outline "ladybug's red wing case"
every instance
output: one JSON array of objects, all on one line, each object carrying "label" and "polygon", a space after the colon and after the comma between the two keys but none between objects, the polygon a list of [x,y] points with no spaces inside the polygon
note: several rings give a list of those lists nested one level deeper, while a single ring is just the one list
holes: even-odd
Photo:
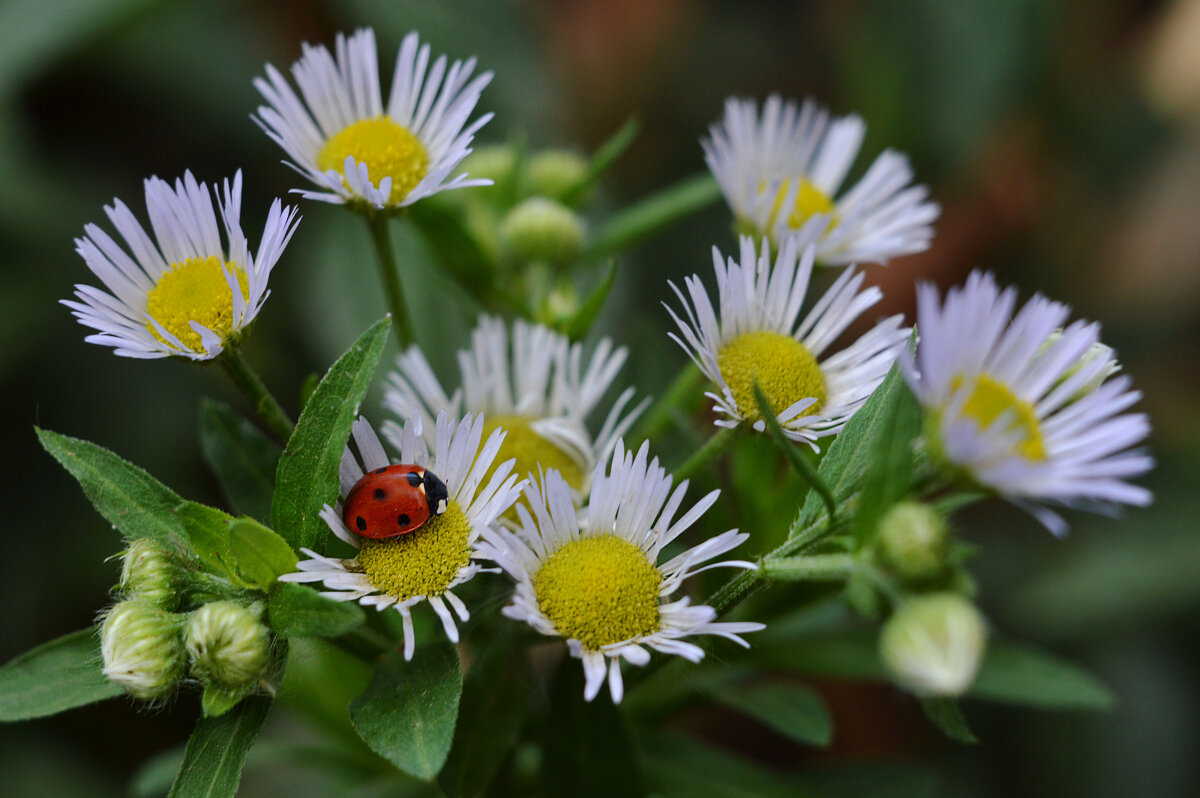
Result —
[{"label": "ladybug's red wing case", "polygon": [[446,487],[439,478],[421,466],[400,464],[387,466],[368,472],[352,487],[345,500],[342,519],[348,529],[364,538],[381,539],[395,537],[416,531],[433,515],[444,513],[449,502]]}]

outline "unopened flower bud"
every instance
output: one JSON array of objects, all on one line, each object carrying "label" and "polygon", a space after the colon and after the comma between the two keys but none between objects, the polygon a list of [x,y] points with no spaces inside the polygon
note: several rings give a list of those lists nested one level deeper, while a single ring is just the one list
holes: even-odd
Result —
[{"label": "unopened flower bud", "polygon": [[880,655],[897,683],[921,696],[955,696],[965,691],[973,682],[979,667],[986,644],[986,631],[984,618],[970,602],[956,594],[942,593],[913,598],[902,604],[884,626],[880,638]]},{"label": "unopened flower bud", "polygon": [[101,649],[104,675],[136,698],[150,700],[166,696],[182,675],[185,662],[181,633],[183,622],[182,616],[167,612],[145,600],[126,600],[118,603],[108,611],[101,627]]},{"label": "unopened flower bud", "polygon": [[900,502],[887,511],[878,524],[878,549],[881,561],[904,579],[918,581],[937,577],[943,572],[946,560],[948,536],[945,522],[936,510],[927,505],[914,502]]},{"label": "unopened flower bud", "polygon": [[215,601],[202,606],[190,615],[183,639],[191,662],[191,674],[208,684],[214,682],[223,687],[236,688],[251,685],[264,675],[268,660],[268,631],[254,612],[232,601]]},{"label": "unopened flower bud", "polygon": [[509,252],[519,260],[526,261],[542,260],[558,264],[568,262],[578,255],[583,246],[585,233],[583,222],[577,214],[560,204],[545,197],[531,197],[514,207],[505,218],[500,229],[501,239]]},{"label": "unopened flower bud", "polygon": [[588,163],[583,157],[569,150],[546,150],[533,155],[528,162],[527,180],[530,193],[544,196],[560,201],[567,192],[579,183],[587,173]]},{"label": "unopened flower bud", "polygon": [[[1097,340],[1059,379],[1057,384],[1061,384],[1075,376],[1082,369],[1095,370],[1094,374],[1076,389],[1071,397],[1071,401],[1076,401],[1097,389],[1107,379],[1121,370],[1114,349]],[[1060,330],[1049,335],[1039,351],[1040,355],[1056,344],[1062,338],[1062,331]]]},{"label": "unopened flower bud", "polygon": [[186,580],[186,566],[175,553],[161,543],[143,538],[133,541],[124,555],[119,588],[122,593],[131,598],[144,600],[163,608],[172,610],[177,608],[180,588]]}]

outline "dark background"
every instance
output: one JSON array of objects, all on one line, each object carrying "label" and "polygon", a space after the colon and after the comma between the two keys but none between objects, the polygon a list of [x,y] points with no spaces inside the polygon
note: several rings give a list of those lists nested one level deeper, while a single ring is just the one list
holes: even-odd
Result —
[{"label": "dark background", "polygon": [[[1200,624],[1199,462],[1200,126],[1200,0],[1171,2],[1007,0],[777,3],[668,0],[572,0],[568,2],[163,2],[159,0],[7,0],[0,8],[0,409],[4,454],[0,661],[93,620],[116,577],[118,541],[71,481],[35,443],[33,424],[93,440],[138,463],[191,499],[221,501],[200,457],[195,424],[201,394],[242,405],[216,370],[176,360],[130,361],[83,342],[84,331],[58,303],[77,281],[93,281],[71,244],[87,221],[105,224],[101,206],[119,195],[144,219],[141,180],[152,173],[171,180],[188,168],[210,183],[245,170],[244,229],[255,244],[270,201],[298,184],[278,150],[248,119],[260,100],[250,83],[268,61],[286,69],[305,40],[330,44],[336,31],[374,25],[388,76],[399,38],[415,27],[437,52],[478,57],[497,76],[480,105],[497,113],[479,140],[492,143],[524,131],[534,145],[594,146],[633,113],[644,121],[643,134],[607,180],[603,201],[619,204],[704,168],[698,140],[728,94],[816,96],[839,112],[859,111],[868,122],[867,155],[889,146],[906,151],[944,209],[932,251],[869,272],[888,292],[886,311],[911,309],[914,278],[953,283],[977,266],[993,269],[1002,281],[1068,301],[1081,316],[1101,319],[1154,424],[1156,504],[1112,519],[1073,516],[1070,538],[1056,541],[1025,516],[992,503],[962,520],[963,537],[979,545],[980,601],[997,630],[1041,644],[1092,668],[1117,692],[1120,705],[1110,714],[1054,714],[968,703],[965,710],[985,744],[969,750],[944,742],[891,690],[825,685],[839,729],[831,752],[815,755],[764,741],[774,763],[925,762],[938,774],[937,796],[1182,796],[1200,793]],[[304,374],[323,369],[383,308],[361,223],[334,207],[304,203],[304,220],[278,268],[247,353],[293,413]],[[139,762],[186,739],[197,710],[192,696],[165,711],[143,711],[121,700],[0,731],[0,791],[7,795],[123,795]],[[727,211],[715,206],[631,253],[601,324],[635,352],[624,375],[644,393],[659,393],[684,357],[666,337],[665,280],[708,269],[711,244],[731,245]],[[407,229],[398,244],[416,279],[414,310],[421,334],[462,345],[473,317]],[[329,794],[304,768],[250,768],[242,795]],[[271,736],[303,736],[303,724],[283,710],[272,719]],[[451,347],[444,348],[434,366],[449,366]]]}]

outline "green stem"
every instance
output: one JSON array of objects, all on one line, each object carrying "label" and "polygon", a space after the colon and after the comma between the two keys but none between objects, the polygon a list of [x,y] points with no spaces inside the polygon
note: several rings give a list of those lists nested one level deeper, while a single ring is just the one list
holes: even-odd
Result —
[{"label": "green stem", "polygon": [[760,566],[766,576],[783,581],[837,581],[857,572],[859,563],[854,557],[846,554],[819,554],[780,558],[766,558]]},{"label": "green stem", "polygon": [[736,437],[738,430],[734,428],[720,428],[696,452],[677,469],[673,473],[677,482],[688,478],[701,468],[709,463],[730,446]]},{"label": "green stem", "polygon": [[286,444],[291,436],[294,426],[292,421],[239,350],[235,344],[229,344],[217,359],[236,386],[240,389],[254,407],[257,414],[280,442]]},{"label": "green stem", "polygon": [[370,229],[384,287],[398,340],[401,347],[407,347],[415,341],[414,332],[406,301],[394,252],[389,225],[390,216],[380,213],[370,213],[366,217]]},{"label": "green stem", "polygon": [[634,440],[652,439],[663,434],[671,426],[674,412],[681,406],[700,395],[700,389],[705,379],[704,375],[696,365],[690,360],[681,370],[666,391],[648,410],[630,438]]}]

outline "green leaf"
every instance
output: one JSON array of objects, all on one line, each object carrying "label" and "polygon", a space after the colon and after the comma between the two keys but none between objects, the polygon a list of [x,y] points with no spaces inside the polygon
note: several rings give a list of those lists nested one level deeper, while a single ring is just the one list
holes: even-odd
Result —
[{"label": "green leaf", "polygon": [[830,743],[833,727],[831,717],[821,696],[811,688],[795,684],[769,684],[765,685],[735,685],[717,686],[704,691],[708,696],[726,706],[761,722],[787,737],[803,744],[824,747]]},{"label": "green leaf", "polygon": [[992,642],[989,647],[979,673],[969,692],[973,697],[1006,703],[1018,704],[1046,709],[1109,710],[1115,703],[1115,698],[1109,689],[1094,676],[1074,665],[1029,647],[1008,642]]},{"label": "green leaf", "polygon": [[970,729],[957,701],[950,698],[923,698],[920,702],[923,710],[930,721],[949,738],[957,742],[968,744],[977,744],[979,740]]},{"label": "green leaf", "polygon": [[123,690],[103,676],[97,629],[90,628],[72,633],[37,647],[11,660],[0,668],[0,722],[20,721],[52,715],[119,695]]},{"label": "green leaf", "polygon": [[231,507],[237,511],[265,522],[270,519],[272,497],[276,470],[281,451],[280,447],[256,426],[225,404],[205,398],[201,407],[201,446],[206,460],[216,476]]},{"label": "green leaf", "polygon": [[201,704],[203,716],[207,718],[218,717],[226,713],[248,695],[249,691],[245,688],[241,688],[230,690],[222,688],[212,683],[205,685],[202,695]]},{"label": "green leaf", "polygon": [[227,512],[195,502],[185,501],[178,505],[173,512],[180,523],[186,538],[200,559],[213,568],[228,575],[233,571],[230,545],[229,526],[233,519]]},{"label": "green leaf", "polygon": [[[653,732],[639,735],[639,746],[647,781],[655,795],[665,798],[810,798],[816,794],[804,788],[790,775],[773,771],[734,754],[674,732]],[[624,795],[618,791],[607,795]]]},{"label": "green leaf", "polygon": [[501,640],[489,646],[480,660],[472,664],[465,680],[458,721],[451,750],[439,777],[439,783],[445,793],[451,796],[477,796],[485,790],[504,759],[519,740],[521,728],[529,708],[529,687],[523,667],[523,657],[517,654],[508,640]]},{"label": "green leaf", "polygon": [[296,571],[297,557],[289,544],[271,529],[250,518],[240,518],[232,521],[229,526],[230,551],[241,575],[262,590],[268,590],[276,583],[277,577]]},{"label": "green leaf", "polygon": [[756,402],[767,432],[771,438],[784,453],[794,470],[805,480],[824,502],[829,516],[830,523],[834,523],[837,513],[836,503],[827,485],[812,464],[799,449],[796,443],[787,438],[783,430],[770,406],[770,402],[756,382],[753,386]]},{"label": "green leaf", "polygon": [[272,515],[274,528],[294,548],[320,546],[326,535],[325,523],[318,517],[323,505],[337,501],[339,484],[338,469],[351,427],[387,340],[390,320],[385,318],[368,329],[329,370],[302,411],[296,429],[282,454],[276,474],[276,488],[273,500]]},{"label": "green leaf", "polygon": [[366,690],[348,705],[351,719],[358,734],[374,751],[403,771],[419,778],[429,780],[439,772],[450,750],[463,686],[461,667],[456,649],[447,643],[420,646],[412,662],[405,662],[400,651],[395,651],[380,664]]},{"label": "green leaf", "polygon": [[182,531],[173,511],[183,501],[181,497],[141,469],[99,445],[39,428],[36,432],[43,447],[75,477],[98,512],[128,539],[150,538],[167,544]]},{"label": "green leaf", "polygon": [[253,695],[218,717],[206,717],[199,720],[187,744],[183,761],[168,798],[231,798],[236,794],[247,755],[270,710],[272,699],[264,695]]},{"label": "green leaf", "polygon": [[550,711],[544,738],[543,794],[576,798],[609,798],[613,796],[633,797],[644,794],[634,750],[623,717],[611,701],[606,685],[592,702],[585,702],[583,697],[584,681],[580,662],[566,658],[560,665],[550,688]]},{"label": "green leaf", "polygon": [[305,637],[336,637],[352,630],[362,624],[366,618],[358,603],[338,601],[319,595],[314,589],[300,585],[280,581],[270,592],[267,608],[269,625],[277,633],[288,638]]},{"label": "green leaf", "polygon": [[582,256],[586,259],[594,259],[614,254],[629,248],[651,235],[716,202],[721,196],[719,187],[713,177],[706,172],[694,176],[653,194],[610,217],[586,248]]},{"label": "green leaf", "polygon": [[563,192],[559,200],[564,204],[572,206],[579,202],[584,196],[630,147],[640,131],[640,122],[635,118],[631,118],[596,150],[590,162],[587,170],[578,183]]},{"label": "green leaf", "polygon": [[615,261],[610,261],[606,274],[602,282],[592,290],[582,304],[579,310],[566,326],[562,332],[573,341],[577,341],[585,337],[601,311],[614,284],[617,273],[617,265]]},{"label": "green leaf", "polygon": [[854,521],[854,534],[860,545],[873,535],[880,519],[889,508],[906,497],[909,492],[913,466],[913,442],[921,430],[922,418],[921,408],[905,382],[901,381],[896,387],[894,397],[870,447],[870,457],[862,485],[858,508]]}]

